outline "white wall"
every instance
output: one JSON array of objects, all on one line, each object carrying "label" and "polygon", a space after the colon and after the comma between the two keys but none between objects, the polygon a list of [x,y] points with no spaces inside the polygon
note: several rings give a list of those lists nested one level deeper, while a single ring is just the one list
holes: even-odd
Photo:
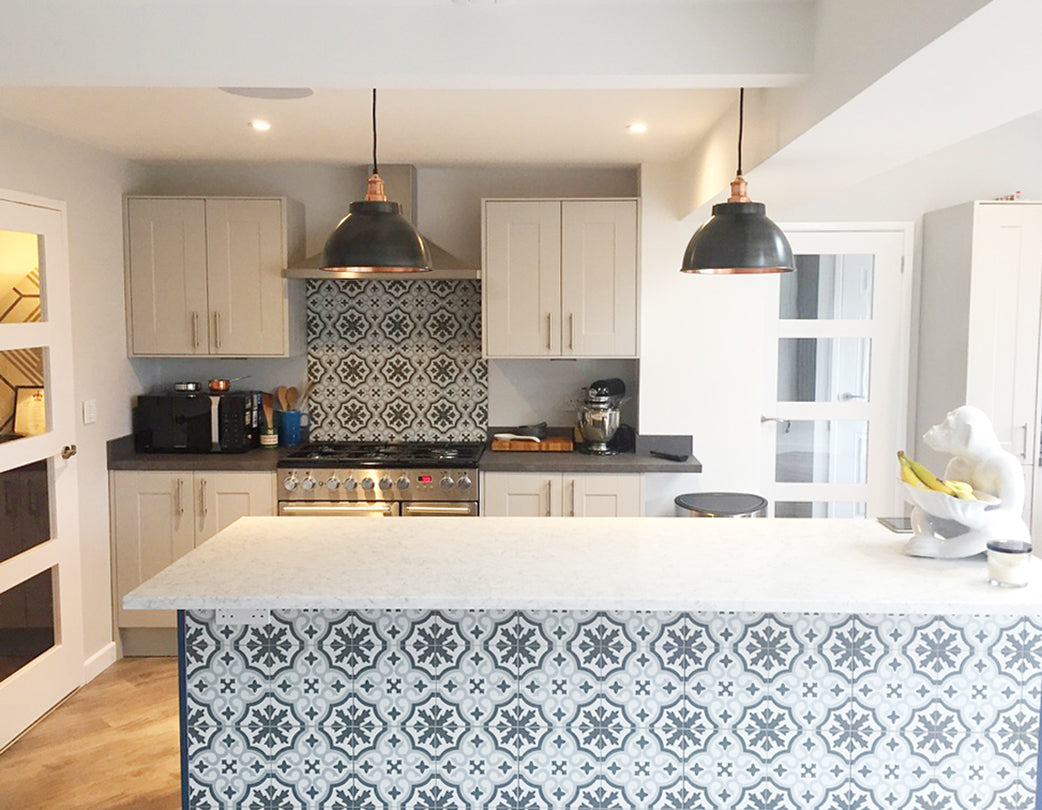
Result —
[{"label": "white wall", "polygon": [[[113,641],[110,577],[110,559],[106,440],[130,433],[130,399],[147,385],[148,368],[137,368],[127,359],[124,308],[121,197],[135,176],[133,167],[125,160],[35,130],[0,120],[0,186],[67,202],[71,280],[74,386],[77,407],[76,462],[78,482],[83,588],[83,610],[86,659],[106,651]],[[79,406],[83,399],[97,399],[98,421],[88,427],[81,424]]]},{"label": "white wall", "polygon": [[[776,304],[776,280],[769,277],[690,277],[677,272],[686,241],[710,214],[704,207],[684,220],[676,219],[676,201],[688,191],[678,185],[674,167],[667,165],[642,166],[642,354],[640,366],[640,432],[692,434],[695,454],[705,466],[698,488],[756,490],[761,475],[759,407],[765,396],[760,381],[763,365],[773,360],[765,355],[766,338],[762,325]],[[1031,115],[849,188],[828,188],[813,202],[786,209],[767,202],[768,214],[778,223],[912,221],[919,230],[923,213],[974,199],[987,199],[1020,190],[1024,199],[1042,199],[1042,118]],[[912,258],[918,273],[918,250]]]},{"label": "white wall", "polygon": [[624,381],[627,393],[621,408],[621,423],[636,427],[638,407],[637,384],[637,360],[554,360],[520,359],[491,361],[489,365],[489,425],[503,427],[536,424],[544,421],[553,426],[569,426],[575,424],[583,386],[600,379],[618,378]]},{"label": "white wall", "polygon": [[480,267],[481,252],[481,198],[486,197],[602,197],[609,196],[632,197],[638,194],[637,171],[632,168],[515,166],[511,167],[470,167],[420,168],[418,173],[417,224],[422,231],[443,247],[476,267]]},{"label": "white wall", "polygon": [[[601,168],[524,166],[496,167],[417,168],[416,223],[424,234],[477,269],[481,262],[481,198],[486,197],[528,197],[637,196],[637,171],[632,168]],[[308,256],[321,250],[330,231],[346,213],[349,203],[364,196],[367,166],[346,167],[319,163],[276,163],[266,164],[186,161],[145,163],[132,193],[229,195],[256,194],[288,196],[305,204]],[[504,425],[547,421],[553,424],[570,424],[575,414],[565,406],[568,395],[577,395],[579,387],[603,376],[619,376],[636,385],[635,364],[573,363],[526,362],[499,368],[494,360],[490,365],[490,424]],[[142,360],[152,369],[157,386],[180,379],[199,380],[250,375],[240,386],[270,390],[278,384],[299,385],[307,374],[303,356],[289,359],[217,360],[202,358]],[[632,424],[636,418],[635,397],[624,417]],[[389,182],[388,191],[392,198],[400,201]]]}]

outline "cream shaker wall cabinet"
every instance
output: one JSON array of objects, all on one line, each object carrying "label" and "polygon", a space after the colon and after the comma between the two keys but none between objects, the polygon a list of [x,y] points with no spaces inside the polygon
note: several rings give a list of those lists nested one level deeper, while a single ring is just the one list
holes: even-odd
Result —
[{"label": "cream shaker wall cabinet", "polygon": [[121,627],[176,627],[176,617],[173,611],[124,611],[121,604],[124,595],[241,517],[248,515],[275,515],[275,474],[268,472],[191,472],[117,471],[110,474],[117,624]]},{"label": "cream shaker wall cabinet", "polygon": [[641,475],[632,473],[617,474],[611,473],[576,474],[572,473],[511,473],[487,472],[483,474],[481,489],[483,500],[481,510],[482,516],[501,517],[635,517],[642,515],[643,496]]},{"label": "cream shaker wall cabinet", "polygon": [[1026,476],[1025,519],[1042,518],[1042,504],[1032,508],[1033,489],[1042,483],[1035,471],[1041,457],[1038,413],[1040,324],[1042,320],[1042,203],[977,201],[926,214],[923,221],[923,251],[917,398],[916,442],[918,455],[940,472],[947,460],[925,447],[921,437],[926,430],[943,419],[947,411],[966,403],[982,408],[990,417],[1003,447],[1018,456]]},{"label": "cream shaker wall cabinet", "polygon": [[303,353],[303,284],[283,279],[283,268],[304,252],[304,218],[302,205],[286,198],[220,198],[126,197],[125,244],[129,351],[132,356],[288,356]]},{"label": "cream shaker wall cabinet", "polygon": [[637,357],[637,252],[638,206],[634,199],[498,200],[483,200],[483,322],[485,355],[495,358],[552,357]]}]

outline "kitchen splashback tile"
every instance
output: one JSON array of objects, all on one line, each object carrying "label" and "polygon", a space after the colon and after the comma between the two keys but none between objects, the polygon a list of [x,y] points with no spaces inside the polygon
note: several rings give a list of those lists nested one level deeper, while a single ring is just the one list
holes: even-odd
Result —
[{"label": "kitchen splashback tile", "polygon": [[376,440],[385,441],[484,441],[488,419],[488,366],[481,356],[481,283],[475,280],[387,280],[312,280],[307,282],[307,369],[312,388],[308,398],[312,441]]}]

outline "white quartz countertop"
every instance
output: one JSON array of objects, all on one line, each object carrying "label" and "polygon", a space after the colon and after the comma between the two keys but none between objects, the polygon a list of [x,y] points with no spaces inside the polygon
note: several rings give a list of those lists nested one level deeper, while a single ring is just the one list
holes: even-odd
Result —
[{"label": "white quartz countertop", "polygon": [[819,612],[1042,614],[1042,560],[1032,559],[1032,582],[1027,588],[1005,589],[988,585],[984,555],[964,560],[937,560],[907,557],[900,552],[908,536],[893,534],[873,520],[780,519],[584,518],[423,518],[396,519],[246,517],[233,524],[128,594],[124,599],[125,609],[210,608],[331,608],[552,609]]}]

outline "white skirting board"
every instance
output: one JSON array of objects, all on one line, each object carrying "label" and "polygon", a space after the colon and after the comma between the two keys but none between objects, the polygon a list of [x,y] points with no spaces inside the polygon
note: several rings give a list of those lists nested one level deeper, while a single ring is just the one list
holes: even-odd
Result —
[{"label": "white skirting board", "polygon": [[85,660],[84,665],[83,684],[89,683],[117,660],[117,647],[115,641],[111,641]]}]

